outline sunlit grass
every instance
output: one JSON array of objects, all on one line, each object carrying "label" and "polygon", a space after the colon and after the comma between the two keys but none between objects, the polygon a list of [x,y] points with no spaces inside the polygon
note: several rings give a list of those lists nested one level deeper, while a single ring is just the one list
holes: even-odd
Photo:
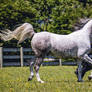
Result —
[{"label": "sunlit grass", "polygon": [[45,81],[45,83],[43,84],[37,82],[36,77],[34,77],[34,79],[32,81],[28,82],[27,79],[29,76],[29,68],[27,67],[6,67],[2,69],[0,69],[0,92],[92,92],[92,83],[91,83],[92,81],[89,82],[87,78],[87,77],[90,72],[87,73],[84,78],[85,82],[81,83],[79,83],[78,84],[77,79],[74,73],[74,72],[76,68],[75,66],[45,66],[47,67],[43,66],[45,67],[41,67],[40,72],[41,79]]}]

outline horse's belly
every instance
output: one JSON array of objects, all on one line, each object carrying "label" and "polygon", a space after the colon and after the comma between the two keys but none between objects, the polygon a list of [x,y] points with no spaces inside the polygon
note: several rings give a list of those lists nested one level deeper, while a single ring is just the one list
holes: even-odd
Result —
[{"label": "horse's belly", "polygon": [[69,49],[61,51],[59,50],[54,50],[50,51],[54,54],[53,55],[59,58],[76,58],[77,56],[77,50],[75,49],[71,50],[73,49]]}]

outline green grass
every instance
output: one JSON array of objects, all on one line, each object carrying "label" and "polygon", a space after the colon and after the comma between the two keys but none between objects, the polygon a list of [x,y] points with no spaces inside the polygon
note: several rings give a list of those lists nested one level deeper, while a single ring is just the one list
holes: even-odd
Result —
[{"label": "green grass", "polygon": [[29,75],[29,68],[27,67],[6,67],[2,69],[0,69],[0,92],[92,92],[92,81],[88,81],[88,79],[87,78],[90,73],[91,72],[86,73],[85,77],[84,78],[85,82],[81,83],[79,83],[78,84],[77,79],[74,73],[74,72],[76,68],[75,66],[45,66],[40,68],[40,72],[41,80],[42,78],[45,82],[44,84],[38,83],[36,79],[36,77],[34,77],[34,79],[32,81],[28,82],[27,79]]}]

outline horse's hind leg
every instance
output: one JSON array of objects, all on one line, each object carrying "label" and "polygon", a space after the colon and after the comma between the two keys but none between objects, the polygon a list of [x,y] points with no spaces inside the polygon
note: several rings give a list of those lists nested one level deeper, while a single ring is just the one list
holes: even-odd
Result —
[{"label": "horse's hind leg", "polygon": [[35,63],[34,68],[36,73],[37,81],[41,83],[43,83],[45,82],[40,79],[39,70],[41,64],[43,60],[43,58],[41,57],[37,57]]},{"label": "horse's hind leg", "polygon": [[32,80],[34,76],[33,68],[35,61],[36,60],[31,60],[30,63],[30,75],[28,79],[28,81]]}]

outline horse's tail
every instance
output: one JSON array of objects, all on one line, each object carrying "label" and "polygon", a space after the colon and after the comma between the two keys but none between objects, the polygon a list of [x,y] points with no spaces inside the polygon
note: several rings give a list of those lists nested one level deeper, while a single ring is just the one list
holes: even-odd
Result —
[{"label": "horse's tail", "polygon": [[33,31],[33,26],[32,25],[28,23],[25,23],[15,29],[14,31],[11,31],[7,29],[8,30],[1,30],[0,36],[2,40],[6,41],[11,40],[14,38],[14,39],[18,40],[18,43],[22,43],[25,39],[30,38],[35,34],[34,29]]}]

